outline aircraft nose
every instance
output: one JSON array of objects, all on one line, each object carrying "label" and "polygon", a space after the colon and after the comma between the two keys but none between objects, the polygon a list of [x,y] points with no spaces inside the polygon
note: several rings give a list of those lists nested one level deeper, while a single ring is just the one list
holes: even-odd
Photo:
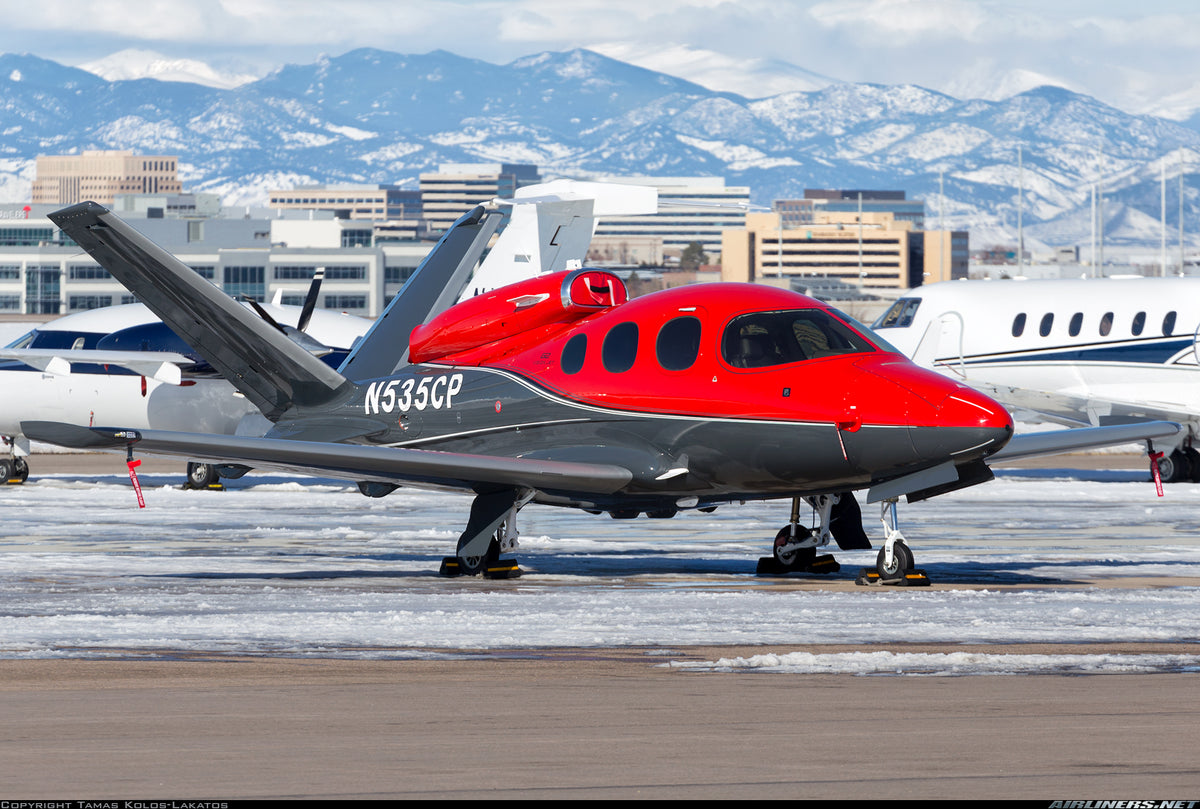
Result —
[{"label": "aircraft nose", "polygon": [[957,452],[964,453],[975,450],[984,455],[989,455],[1003,447],[1011,438],[1014,430],[1012,417],[1002,405],[984,394],[961,385],[956,385],[955,389],[948,393],[937,407],[938,423],[942,428],[951,430],[956,436],[955,443],[961,447]]}]

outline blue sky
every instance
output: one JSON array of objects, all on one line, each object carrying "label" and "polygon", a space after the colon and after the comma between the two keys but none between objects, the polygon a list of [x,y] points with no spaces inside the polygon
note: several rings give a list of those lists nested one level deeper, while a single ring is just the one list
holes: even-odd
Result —
[{"label": "blue sky", "polygon": [[200,60],[227,74],[257,77],[284,63],[304,63],[364,46],[418,54],[439,48],[500,64],[536,52],[582,47],[713,86],[756,96],[819,84],[807,71],[836,80],[916,84],[962,97],[1000,97],[1043,83],[1054,83],[1095,96],[1126,110],[1181,117],[1200,105],[1200,3],[1169,0],[1135,3],[1106,0],[739,0],[435,0],[93,0],[81,6],[76,0],[0,1],[6,26],[0,33],[0,51],[33,54],[80,66],[126,49],[152,51],[172,58]]}]

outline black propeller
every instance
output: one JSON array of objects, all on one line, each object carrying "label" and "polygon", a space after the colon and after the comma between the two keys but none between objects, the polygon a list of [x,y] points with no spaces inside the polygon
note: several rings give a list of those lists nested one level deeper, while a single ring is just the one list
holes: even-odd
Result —
[{"label": "black propeller", "polygon": [[323,356],[333,350],[305,333],[314,311],[325,272],[325,267],[319,267],[314,270],[314,275],[300,313],[296,327],[285,326],[278,323],[257,301],[244,295],[237,296],[249,304],[259,315],[264,320],[311,353],[317,356]]},{"label": "black propeller", "polygon": [[296,328],[302,332],[306,330],[316,304],[319,292],[325,273],[325,267],[319,267],[315,269],[313,278],[300,315]]}]

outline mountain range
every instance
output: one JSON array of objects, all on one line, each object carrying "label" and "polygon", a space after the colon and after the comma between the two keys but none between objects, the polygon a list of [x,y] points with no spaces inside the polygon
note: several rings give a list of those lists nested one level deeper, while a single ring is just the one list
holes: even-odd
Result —
[{"label": "mountain range", "polygon": [[960,99],[916,86],[835,83],[816,90],[753,98],[722,92],[584,50],[540,53],[501,66],[440,51],[416,55],[363,48],[305,65],[287,65],[261,79],[229,87],[141,78],[111,80],[31,55],[0,54],[0,202],[28,202],[36,156],[103,148],[178,155],[185,189],[219,193],[228,204],[261,204],[270,189],[317,183],[416,183],[418,175],[449,161],[537,163],[543,176],[723,176],[729,185],[750,186],[753,203],[768,207],[773,199],[799,197],[806,188],[899,189],[927,203],[927,224],[971,230],[973,246],[1014,242],[1019,210],[1027,244],[1055,247],[1091,243],[1093,188],[1099,188],[1104,244],[1159,245],[1165,176],[1168,244],[1177,244],[1181,196],[1185,224],[1200,217],[1200,183],[1188,173],[1200,171],[1200,123],[1124,113],[1091,97],[1056,87],[1038,87],[1002,100]]}]

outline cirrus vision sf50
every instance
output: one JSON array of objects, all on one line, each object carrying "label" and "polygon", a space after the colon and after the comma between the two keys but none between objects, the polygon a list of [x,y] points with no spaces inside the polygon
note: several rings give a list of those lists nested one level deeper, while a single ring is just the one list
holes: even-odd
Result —
[{"label": "cirrus vision sf50", "polygon": [[[950,378],[918,367],[851,319],[815,299],[765,286],[721,283],[686,286],[629,300],[620,278],[602,269],[549,271],[457,302],[502,213],[496,206],[479,206],[454,225],[338,370],[331,369],[237,304],[95,202],[80,203],[50,217],[210,362],[275,424],[262,438],[25,422],[26,435],[55,443],[182,456],[216,462],[225,478],[256,467],[353,479],[367,496],[384,496],[402,485],[452,490],[473,495],[465,528],[441,572],[505,577],[520,573],[514,558],[517,513],[528,502],[576,508],[620,518],[661,517],[748,500],[791,500],[791,519],[769,542],[773,552],[759,564],[761,572],[836,570],[832,558],[816,552],[832,540],[844,548],[869,548],[854,492],[865,489],[867,501],[880,503],[885,530],[873,581],[922,582],[894,516],[897,498],[916,500],[990,480],[994,460],[1176,433],[1178,425],[1161,424],[1013,437],[1013,422],[1002,405]],[[810,504],[818,524],[810,529],[799,522],[801,503]]]}]

